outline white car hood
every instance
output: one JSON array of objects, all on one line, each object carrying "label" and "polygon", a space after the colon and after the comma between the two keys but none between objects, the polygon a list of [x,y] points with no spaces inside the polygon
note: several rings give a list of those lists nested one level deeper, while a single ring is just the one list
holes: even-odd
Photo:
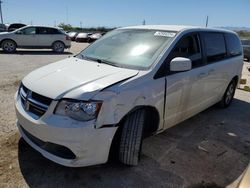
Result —
[{"label": "white car hood", "polygon": [[0,39],[3,39],[7,37],[11,36],[11,33],[7,32],[0,32]]},{"label": "white car hood", "polygon": [[68,98],[73,98],[77,99],[88,100],[99,91],[109,86],[118,82],[134,76],[138,74],[138,70],[135,70],[120,68],[104,64],[100,64],[96,62],[87,61],[76,58],[67,58],[67,59],[45,66],[34,71],[27,75],[22,81],[25,86],[29,89],[39,94],[53,99]]}]

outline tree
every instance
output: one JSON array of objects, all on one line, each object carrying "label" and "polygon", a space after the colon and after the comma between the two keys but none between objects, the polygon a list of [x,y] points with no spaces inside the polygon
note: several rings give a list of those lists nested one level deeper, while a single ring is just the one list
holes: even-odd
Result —
[{"label": "tree", "polygon": [[62,30],[69,31],[73,29],[73,27],[69,24],[61,23],[57,26],[64,29]]}]

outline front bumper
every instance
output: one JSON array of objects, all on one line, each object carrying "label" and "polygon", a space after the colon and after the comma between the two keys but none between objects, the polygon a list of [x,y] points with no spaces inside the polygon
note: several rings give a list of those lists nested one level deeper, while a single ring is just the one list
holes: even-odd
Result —
[{"label": "front bumper", "polygon": [[[52,103],[47,111],[40,119],[36,120],[34,119],[24,110],[19,98],[16,94],[15,101],[15,107],[18,121],[17,124],[19,131],[21,135],[28,144],[38,151],[45,157],[57,163],[65,166],[74,167],[86,166],[100,164],[107,162],[109,154],[110,147],[114,136],[117,129],[117,127],[113,127],[97,129],[95,127],[95,121],[83,122],[76,121],[71,119],[67,117],[59,116],[53,114],[53,110],[56,102],[52,102]],[[44,145],[51,144],[57,145],[61,147],[66,148],[72,152],[75,157],[62,157],[62,155],[58,155],[45,149]],[[41,141],[46,144],[37,144],[31,136]]]}]

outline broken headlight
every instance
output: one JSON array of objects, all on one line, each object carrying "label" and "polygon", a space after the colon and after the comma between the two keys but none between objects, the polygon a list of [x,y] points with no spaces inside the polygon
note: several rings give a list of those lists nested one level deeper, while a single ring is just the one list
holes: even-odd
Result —
[{"label": "broken headlight", "polygon": [[92,120],[96,118],[100,110],[102,103],[98,101],[90,101],[90,102],[71,100],[61,100],[58,104],[55,111],[55,114],[65,116],[71,117],[73,119],[80,121],[87,121]]}]

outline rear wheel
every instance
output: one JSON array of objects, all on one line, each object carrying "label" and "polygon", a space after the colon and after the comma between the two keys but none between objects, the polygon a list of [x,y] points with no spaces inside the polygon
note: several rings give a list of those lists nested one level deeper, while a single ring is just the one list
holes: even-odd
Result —
[{"label": "rear wheel", "polygon": [[232,80],[228,86],[221,101],[220,102],[220,106],[224,108],[228,108],[226,107],[230,106],[231,103],[233,99],[235,92],[237,83],[236,80]]},{"label": "rear wheel", "polygon": [[12,53],[16,51],[16,43],[14,41],[10,40],[4,40],[2,43],[2,47],[3,51],[8,53]]},{"label": "rear wheel", "polygon": [[134,166],[138,164],[140,158],[142,142],[143,134],[143,130],[145,122],[145,110],[141,109],[143,110],[138,110],[129,115],[128,116],[125,121],[124,124],[122,131],[120,144],[119,153],[119,159],[123,164]]},{"label": "rear wheel", "polygon": [[63,42],[57,41],[53,43],[52,48],[54,52],[59,53],[63,53],[65,48],[65,46]]}]

